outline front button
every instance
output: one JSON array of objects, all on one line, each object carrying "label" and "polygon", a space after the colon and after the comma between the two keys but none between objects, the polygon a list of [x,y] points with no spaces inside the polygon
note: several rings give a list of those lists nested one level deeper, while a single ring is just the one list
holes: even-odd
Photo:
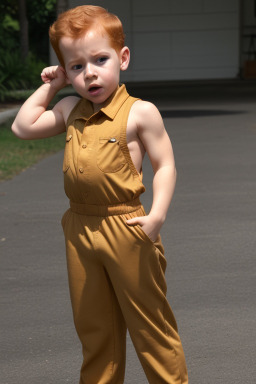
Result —
[{"label": "front button", "polygon": [[84,170],[81,166],[79,169],[80,174],[81,173],[85,172],[84,171]]},{"label": "front button", "polygon": [[84,149],[88,146],[85,144],[83,144],[82,147]]}]

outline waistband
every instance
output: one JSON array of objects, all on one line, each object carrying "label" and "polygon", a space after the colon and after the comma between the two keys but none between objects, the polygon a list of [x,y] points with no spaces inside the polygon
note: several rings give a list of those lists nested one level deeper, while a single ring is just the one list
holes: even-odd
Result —
[{"label": "waistband", "polygon": [[130,213],[137,210],[142,206],[140,201],[138,197],[137,199],[123,203],[114,205],[102,206],[104,205],[95,205],[83,204],[77,203],[70,201],[70,207],[72,212],[84,215],[93,216],[105,217],[107,216],[122,215],[120,214]]}]

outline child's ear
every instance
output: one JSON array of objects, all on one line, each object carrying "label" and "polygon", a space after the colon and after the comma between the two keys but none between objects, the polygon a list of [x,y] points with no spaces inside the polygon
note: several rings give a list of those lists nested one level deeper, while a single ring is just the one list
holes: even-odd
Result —
[{"label": "child's ear", "polygon": [[128,47],[126,45],[125,48],[124,46],[120,52],[120,70],[125,71],[128,67],[130,60],[130,51]]}]

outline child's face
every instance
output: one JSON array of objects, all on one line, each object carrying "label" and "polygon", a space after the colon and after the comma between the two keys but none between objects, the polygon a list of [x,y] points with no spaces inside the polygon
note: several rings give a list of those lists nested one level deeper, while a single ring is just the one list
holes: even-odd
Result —
[{"label": "child's face", "polygon": [[79,95],[89,100],[93,103],[95,110],[98,110],[106,100],[115,90],[119,84],[120,70],[124,70],[128,67],[129,61],[129,50],[126,46],[121,50],[119,54],[110,46],[109,39],[93,30],[89,30],[82,38],[77,39],[73,39],[69,37],[64,37],[60,39],[60,49],[62,53],[65,64],[65,69],[69,80]]}]

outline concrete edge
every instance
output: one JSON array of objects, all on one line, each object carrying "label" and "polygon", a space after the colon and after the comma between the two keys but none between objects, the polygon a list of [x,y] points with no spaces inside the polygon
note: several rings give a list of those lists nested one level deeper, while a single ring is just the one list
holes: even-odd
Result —
[{"label": "concrete edge", "polygon": [[4,123],[4,122],[10,118],[15,117],[15,116],[19,110],[21,108],[12,108],[14,109],[9,109],[5,111],[1,112],[0,113],[0,124]]}]

